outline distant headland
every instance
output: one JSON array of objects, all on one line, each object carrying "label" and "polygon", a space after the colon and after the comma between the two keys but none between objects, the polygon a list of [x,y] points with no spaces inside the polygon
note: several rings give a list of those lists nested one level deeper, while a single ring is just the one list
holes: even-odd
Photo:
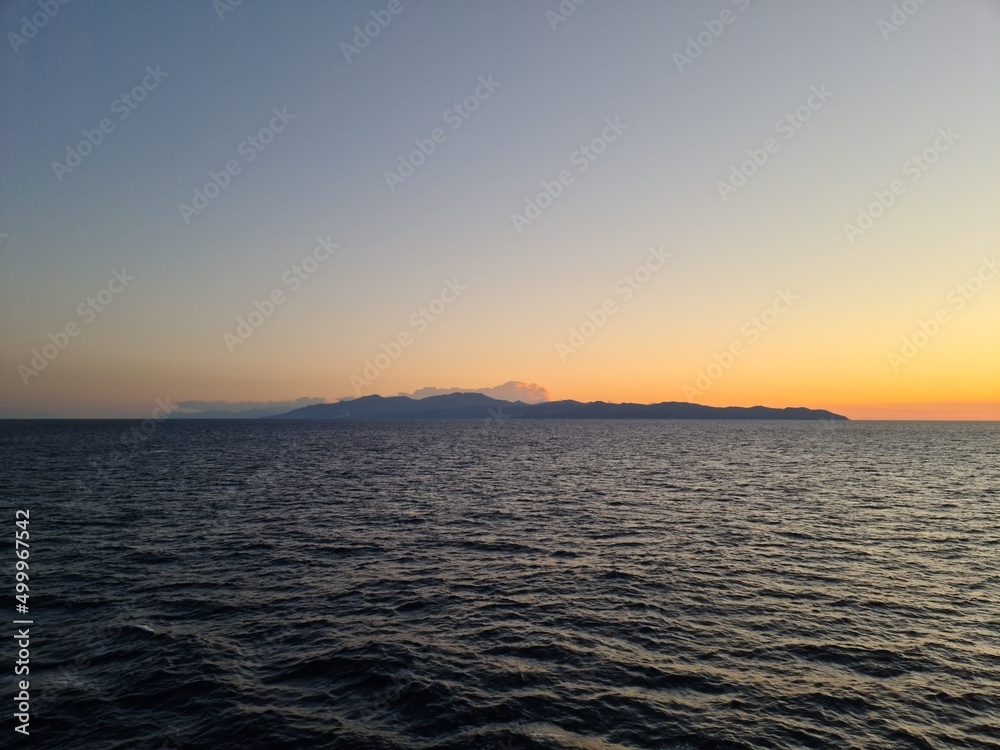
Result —
[{"label": "distant headland", "polygon": [[481,393],[452,393],[416,399],[405,396],[386,397],[374,395],[328,404],[316,404],[294,409],[285,413],[260,417],[264,419],[293,420],[380,420],[385,421],[501,418],[522,419],[690,419],[759,420],[845,420],[849,418],[826,410],[797,407],[774,408],[761,406],[745,407],[715,407],[683,402],[665,402],[653,404],[595,402],[581,402],[573,400],[547,401],[533,404],[496,399]]}]

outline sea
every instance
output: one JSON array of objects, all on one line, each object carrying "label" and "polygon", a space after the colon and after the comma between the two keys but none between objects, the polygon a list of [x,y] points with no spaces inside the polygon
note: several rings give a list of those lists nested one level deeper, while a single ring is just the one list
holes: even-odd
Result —
[{"label": "sea", "polygon": [[[824,748],[1000,749],[1000,423],[804,421],[524,421],[486,416],[459,422],[248,421],[0,421],[0,500],[3,506],[7,621],[1,680],[5,709],[1,746],[65,750],[160,749],[557,750]],[[26,674],[15,675],[20,627],[30,631]],[[27,573],[23,599],[15,600],[16,572]],[[26,702],[28,738],[14,731]],[[28,530],[27,547],[14,545],[20,530]],[[20,681],[28,681],[28,700],[19,702]]]}]

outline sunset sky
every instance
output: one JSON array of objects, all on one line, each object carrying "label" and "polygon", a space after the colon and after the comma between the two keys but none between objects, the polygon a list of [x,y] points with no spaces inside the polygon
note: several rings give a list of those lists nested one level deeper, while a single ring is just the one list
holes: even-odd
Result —
[{"label": "sunset sky", "polygon": [[102,4],[73,0],[36,29],[37,1],[0,6],[0,342],[0,416],[148,417],[159,399],[246,402],[412,392],[425,387],[488,387],[514,380],[542,385],[554,399],[815,407],[862,419],[1000,419],[1000,4],[993,0],[905,3],[911,15],[882,0],[828,3],[751,0],[669,3],[533,0],[494,2],[294,2]]}]

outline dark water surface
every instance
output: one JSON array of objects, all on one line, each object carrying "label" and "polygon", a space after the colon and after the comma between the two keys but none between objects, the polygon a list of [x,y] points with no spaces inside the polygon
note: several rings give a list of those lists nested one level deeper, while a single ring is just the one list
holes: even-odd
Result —
[{"label": "dark water surface", "polygon": [[[0,423],[0,478],[12,591],[14,508],[31,511],[31,740],[16,745],[37,748],[879,748],[1000,748],[1000,425],[993,423],[599,422],[486,422],[451,423],[166,422],[126,449],[133,422]],[[13,734],[14,650],[8,637],[3,675],[6,744]]]}]

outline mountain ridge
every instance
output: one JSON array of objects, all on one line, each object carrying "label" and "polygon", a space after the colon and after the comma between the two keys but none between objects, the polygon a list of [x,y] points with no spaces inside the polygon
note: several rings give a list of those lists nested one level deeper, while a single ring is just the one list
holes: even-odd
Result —
[{"label": "mountain ridge", "polygon": [[531,404],[520,401],[511,402],[493,398],[480,393],[454,393],[411,400],[408,396],[387,396],[373,395],[331,404],[316,404],[298,408],[282,414],[259,417],[263,419],[297,419],[379,420],[383,421],[502,418],[521,419],[696,419],[845,420],[849,418],[823,409],[800,407],[731,406],[723,407],[706,406],[687,402],[670,401],[653,404],[618,403],[600,401],[584,402],[573,400],[550,401]]}]

